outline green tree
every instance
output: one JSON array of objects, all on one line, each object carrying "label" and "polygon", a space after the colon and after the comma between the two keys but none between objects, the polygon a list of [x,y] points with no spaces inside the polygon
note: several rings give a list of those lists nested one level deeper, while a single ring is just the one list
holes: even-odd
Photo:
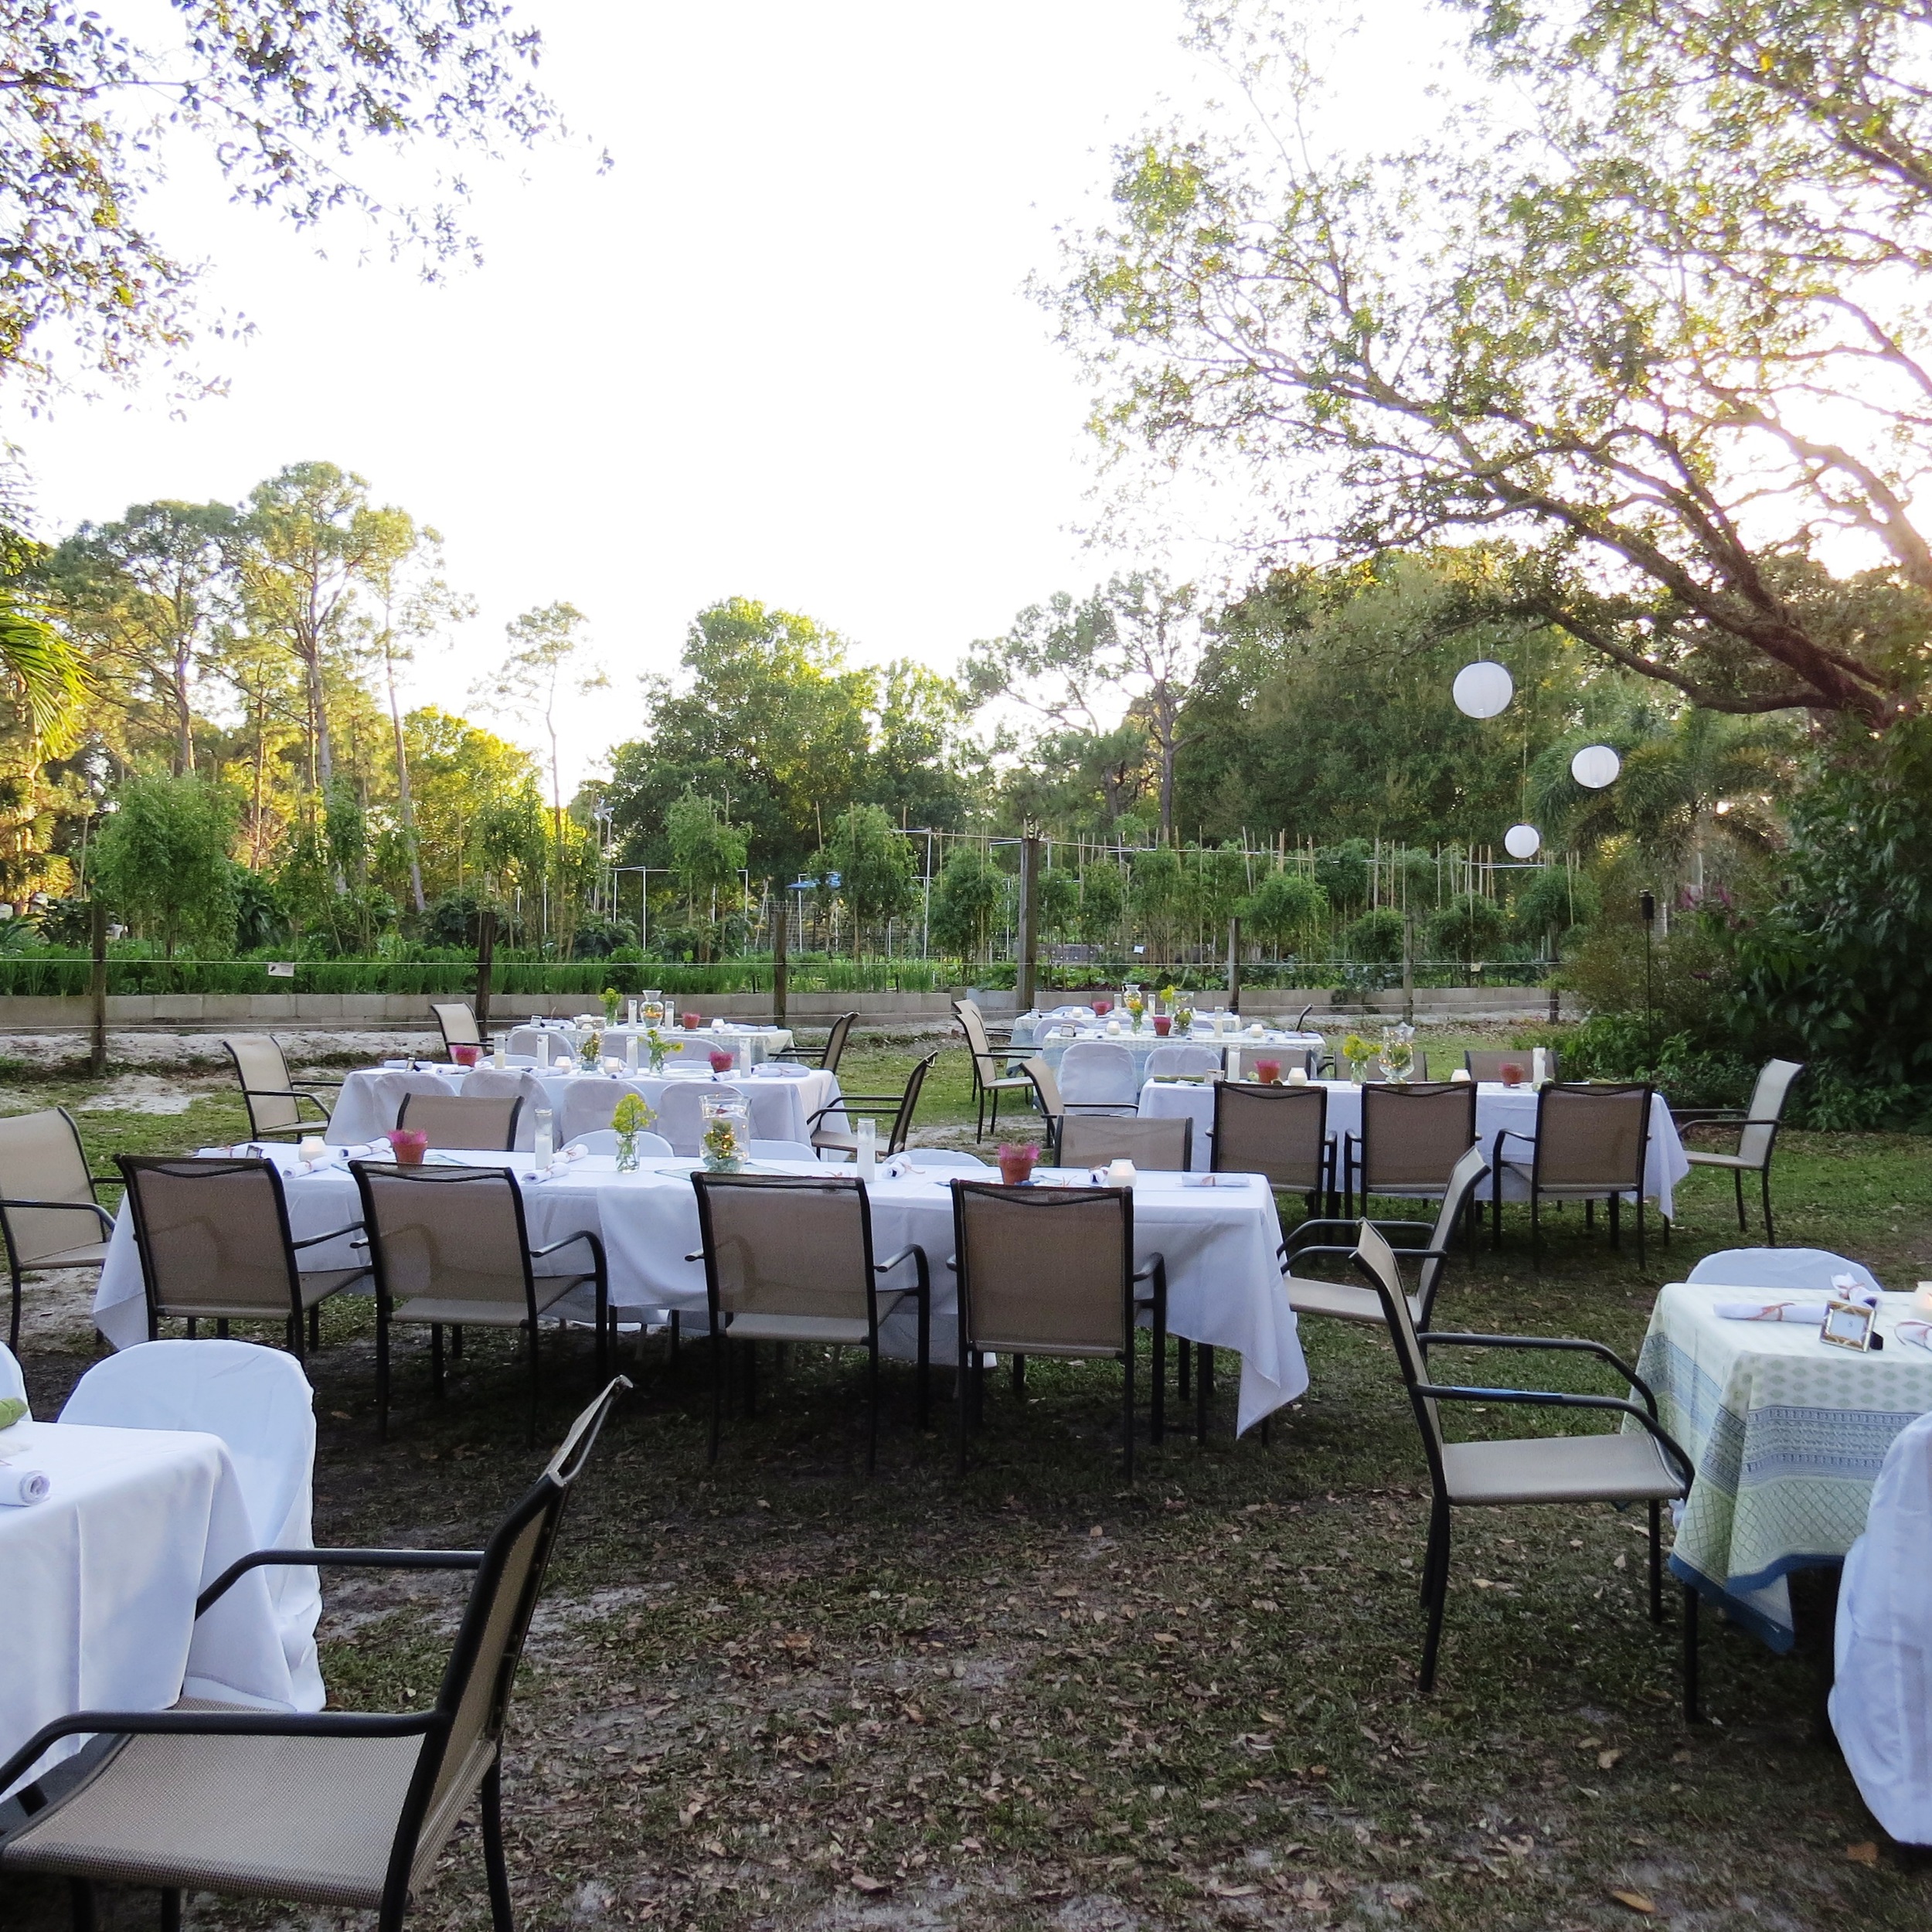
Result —
[{"label": "green tree", "polygon": [[1455,894],[1430,918],[1427,933],[1430,947],[1439,956],[1454,958],[1469,968],[1493,954],[1505,937],[1508,922],[1504,910],[1493,900],[1475,892]]},{"label": "green tree", "polygon": [[1310,936],[1325,927],[1329,914],[1328,897],[1321,886],[1298,870],[1284,867],[1267,874],[1240,908],[1246,927],[1256,937],[1273,944],[1279,953],[1298,952],[1305,949]]},{"label": "green tree", "polygon": [[233,801],[223,790],[197,774],[161,777],[129,776],[123,783],[90,860],[94,890],[137,931],[159,937],[169,958],[182,944],[216,954],[228,951],[234,943],[237,912],[236,875],[229,855],[236,818]]},{"label": "green tree", "polygon": [[971,964],[985,959],[1004,892],[1004,876],[981,848],[968,840],[954,843],[933,883],[930,927],[933,939],[946,951]]},{"label": "green tree", "polygon": [[854,805],[840,815],[827,842],[814,859],[814,870],[821,879],[836,872],[840,882],[837,889],[852,915],[853,957],[862,957],[865,927],[881,926],[909,911],[917,896],[917,866],[910,842],[897,830],[887,813],[878,805]]},{"label": "green tree", "polygon": [[667,815],[671,865],[685,897],[688,917],[695,923],[714,919],[716,896],[740,887],[747,854],[748,834],[745,828],[729,822],[716,801],[689,793],[673,804]]}]

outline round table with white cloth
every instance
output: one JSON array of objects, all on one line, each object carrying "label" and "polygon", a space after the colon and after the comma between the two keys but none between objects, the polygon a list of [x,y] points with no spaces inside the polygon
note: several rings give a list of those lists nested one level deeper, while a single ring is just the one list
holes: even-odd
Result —
[{"label": "round table with white cloth", "polygon": [[[1242,1359],[1237,1427],[1245,1430],[1307,1389],[1308,1374],[1277,1258],[1281,1235],[1273,1195],[1257,1176],[1219,1176],[1213,1187],[1178,1175],[1142,1174],[1135,1182],[1134,1229],[1137,1260],[1159,1250],[1168,1264],[1169,1331],[1176,1336],[1238,1351]],[[611,1309],[626,1322],[658,1317],[672,1308],[701,1317],[707,1303],[702,1265],[684,1259],[701,1245],[689,1161],[647,1160],[637,1172],[619,1175],[611,1157],[588,1155],[524,1183],[529,1238],[538,1247],[586,1230],[598,1233],[606,1247]],[[944,1170],[923,1170],[906,1156],[883,1164],[869,1190],[876,1252],[889,1255],[914,1242],[927,1249],[933,1284],[931,1359],[943,1364],[955,1359],[956,1289],[944,1261],[954,1248],[953,1203]],[[287,1203],[294,1238],[328,1232],[357,1218],[354,1179],[338,1156],[310,1167],[280,1148],[273,1157],[287,1170]],[[102,1270],[94,1311],[97,1326],[117,1348],[146,1336],[138,1261],[123,1210]],[[916,1329],[911,1304],[903,1303],[882,1329],[882,1347],[899,1359],[915,1355]],[[301,1251],[304,1267],[345,1266],[346,1242]],[[528,1175],[527,1155],[430,1156],[501,1165]],[[568,1297],[554,1312],[589,1321],[592,1306]],[[758,1172],[824,1173],[798,1163],[758,1163]]]},{"label": "round table with white cloth", "polygon": [[[298,1706],[263,1571],[248,1573],[201,1618],[194,1614],[198,1594],[257,1545],[230,1451],[214,1434],[35,1422],[0,1432],[0,1474],[38,1469],[49,1478],[46,1498],[26,1506],[0,1506],[0,1577],[5,1579],[5,1637],[0,1642],[0,1761],[8,1758],[46,1723],[82,1709],[163,1711],[185,1696],[287,1712]],[[71,1756],[85,1740],[77,1736],[51,1747],[28,1777]]]},{"label": "round table with white cloth", "polygon": [[[1143,1117],[1193,1118],[1192,1165],[1203,1171],[1211,1167],[1214,1095],[1213,1085],[1150,1081],[1142,1088],[1138,1111]],[[1654,1093],[1646,1149],[1644,1193],[1656,1201],[1666,1219],[1672,1214],[1673,1189],[1690,1172],[1679,1134],[1664,1097]],[[1505,1129],[1529,1137],[1536,1129],[1538,1089],[1481,1082],[1477,1088],[1477,1134],[1486,1156],[1491,1155],[1498,1132]],[[1361,1087],[1353,1082],[1322,1082],[1328,1094],[1326,1124],[1329,1136],[1361,1133]],[[1505,1177],[1505,1200],[1527,1198],[1527,1182],[1513,1172]],[[1525,1141],[1512,1140],[1505,1148],[1509,1158],[1528,1160],[1532,1149]],[[1481,1198],[1493,1199],[1493,1175],[1480,1185]]]},{"label": "round table with white cloth", "polygon": [[[347,1076],[323,1138],[332,1147],[365,1146],[394,1128],[403,1097],[410,1092],[460,1094],[473,1079],[488,1089],[508,1080],[522,1085],[526,1104],[518,1124],[517,1146],[524,1151],[532,1147],[535,1106],[547,1106],[554,1114],[553,1138],[559,1145],[578,1134],[609,1127],[617,1102],[626,1092],[635,1092],[656,1112],[668,1083],[715,1082],[709,1066],[672,1065],[662,1075],[615,1076],[565,1070],[547,1074],[529,1068],[500,1071],[486,1064],[474,1070],[438,1066],[418,1070],[360,1070]],[[729,1079],[750,1097],[752,1134],[756,1138],[810,1141],[811,1114],[836,1102],[840,1091],[835,1075],[775,1060]]]},{"label": "round table with white cloth", "polygon": [[1148,1057],[1159,1047],[1185,1045],[1206,1048],[1225,1066],[1230,1049],[1239,1053],[1240,1066],[1250,1069],[1254,1060],[1284,1051],[1310,1051],[1318,1056],[1325,1048],[1321,1034],[1264,1029],[1258,1036],[1245,1029],[1216,1036],[1210,1029],[1198,1026],[1188,1035],[1171,1035],[1165,1040],[1149,1029],[1137,1032],[1110,1033],[1101,1026],[1046,1023],[1028,1041],[1016,1026],[1010,1052],[1014,1060],[1037,1055],[1057,1072],[1067,1049],[1078,1042],[1100,1042],[1124,1049],[1133,1056],[1137,1080],[1146,1079]]},{"label": "round table with white cloth", "polygon": [[[675,1022],[658,1029],[669,1056],[703,1059],[713,1050],[724,1049],[737,1056],[742,1049],[753,1065],[777,1056],[794,1045],[791,1031],[772,1026],[713,1024],[689,1030]],[[587,1035],[571,1023],[549,1022],[516,1026],[509,1033],[505,1043],[509,1053],[536,1056],[543,1050],[553,1060],[577,1053]],[[646,1029],[621,1022],[600,1029],[606,1056],[624,1058],[626,1039],[634,1036],[638,1040],[640,1058],[648,1063]]]}]

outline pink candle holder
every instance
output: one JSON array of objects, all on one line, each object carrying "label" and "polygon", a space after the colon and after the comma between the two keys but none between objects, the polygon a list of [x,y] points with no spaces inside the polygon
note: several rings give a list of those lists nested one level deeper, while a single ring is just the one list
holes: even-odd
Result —
[{"label": "pink candle holder", "polygon": [[430,1142],[428,1134],[423,1131],[399,1128],[389,1131],[383,1137],[389,1142],[395,1161],[399,1165],[422,1165]]}]

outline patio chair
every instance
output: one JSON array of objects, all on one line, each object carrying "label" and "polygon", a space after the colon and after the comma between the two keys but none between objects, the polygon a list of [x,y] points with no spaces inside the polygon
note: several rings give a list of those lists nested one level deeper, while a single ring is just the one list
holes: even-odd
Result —
[{"label": "patio chair", "polygon": [[441,1151],[512,1151],[515,1146],[523,1101],[515,1097],[475,1097],[416,1092],[405,1096],[398,1116],[398,1128],[427,1133],[429,1148]]},{"label": "patio chair", "polygon": [[[1503,1080],[1502,1070],[1506,1064],[1519,1067],[1526,1080],[1532,1071],[1532,1056],[1529,1049],[1466,1049],[1464,1056],[1464,1066],[1473,1082],[1499,1083]],[[1553,1081],[1559,1079],[1559,1052],[1554,1048],[1544,1049],[1546,1078]]]},{"label": "patio chair", "polygon": [[1032,1084],[1025,1073],[1012,1074],[1002,1071],[1006,1056],[995,1053],[978,1006],[971,1001],[954,1001],[952,1005],[966,1036],[972,1069],[976,1116],[976,1140],[983,1139],[988,1123],[986,1117],[988,1102],[991,1101],[992,1128],[997,1132],[1000,1096],[1029,1093]]},{"label": "patio chair", "polygon": [[[379,1436],[386,1440],[389,1404],[390,1330],[398,1322],[430,1327],[433,1388],[440,1397],[444,1388],[443,1329],[475,1326],[521,1330],[526,1335],[529,1374],[529,1440],[534,1445],[540,1393],[540,1321],[574,1289],[593,1285],[598,1370],[606,1369],[609,1337],[608,1284],[604,1246],[598,1235],[583,1230],[540,1248],[529,1247],[522,1190],[515,1176],[502,1168],[421,1167],[358,1162],[353,1165],[368,1236],[376,1285]],[[591,1265],[574,1274],[537,1275],[532,1264],[582,1243]]]},{"label": "patio chair", "polygon": [[[1360,1228],[1356,1264],[1376,1291],[1420,1433],[1434,1495],[1421,1588],[1429,1621],[1418,1686],[1426,1694],[1434,1689],[1449,1580],[1452,1512],[1455,1507],[1600,1502],[1620,1506],[1643,1503],[1648,1514],[1650,1611],[1653,1623],[1662,1622],[1662,1506],[1687,1498],[1695,1474],[1690,1460],[1658,1422],[1655,1396],[1633,1369],[1604,1345],[1580,1338],[1417,1332],[1392,1249],[1377,1230],[1364,1222]],[[1542,1390],[1447,1385],[1434,1379],[1426,1350],[1451,1345],[1589,1354],[1610,1364],[1641,1400]],[[1550,1436],[1458,1443],[1444,1438],[1438,1405],[1451,1400],[1611,1412],[1637,1421],[1639,1432]],[[1683,1591],[1683,1703],[1687,1722],[1697,1719],[1697,1595],[1687,1586]]]},{"label": "patio chair", "polygon": [[[553,1109],[551,1093],[532,1070],[519,1069],[498,1070],[486,1064],[465,1075],[459,1097],[464,1100],[515,1100],[520,1103],[512,1143],[512,1150],[528,1151],[533,1148],[537,1112],[547,1108],[553,1111],[553,1141],[560,1141],[593,1123],[594,1107],[583,1104],[597,1100],[599,1087],[612,1084],[599,1079],[572,1080],[565,1084],[562,1104]],[[608,1105],[614,1110],[619,1089],[611,1094]],[[594,1124],[607,1124],[607,1119]]]},{"label": "patio chair", "polygon": [[446,1060],[454,1060],[450,1049],[457,1044],[482,1046],[487,1044],[479,1030],[473,1007],[464,1002],[431,1003],[430,1010],[437,1024],[443,1039]]},{"label": "patio chair", "polygon": [[1166,1043],[1152,1048],[1148,1056],[1145,1070],[1147,1078],[1207,1077],[1219,1071],[1223,1063],[1221,1053],[1213,1048],[1187,1043]]},{"label": "patio chair", "polygon": [[46,1725],[10,1757],[0,1790],[62,1737],[95,1733],[99,1740],[39,1781],[33,1811],[0,1842],[0,1874],[66,1876],[76,1886],[76,1924],[91,1927],[97,1882],[160,1888],[163,1926],[178,1932],[184,1893],[211,1892],[376,1912],[379,1932],[399,1932],[413,1896],[428,1890],[463,1814],[476,1804],[494,1932],[515,1932],[501,1816],[502,1733],[521,1652],[568,1500],[613,1401],[631,1384],[618,1377],[580,1415],[540,1477],[479,1551],[347,1549],[258,1550],[240,1560],[203,1591],[196,1608],[202,1615],[250,1569],[290,1563],[334,1569],[469,1570],[477,1573],[437,1695],[427,1708],[389,1714],[192,1708],[141,1713],[80,1712]]},{"label": "patio chair", "polygon": [[1760,1071],[1746,1111],[1696,1110],[1674,1114],[1680,1131],[1712,1127],[1736,1128],[1738,1138],[1735,1150],[1729,1153],[1685,1149],[1685,1158],[1692,1165],[1726,1169],[1733,1172],[1740,1231],[1747,1227],[1743,1192],[1744,1175],[1753,1172],[1759,1175],[1767,1245],[1776,1247],[1770,1193],[1770,1165],[1784,1107],[1793,1086],[1804,1069],[1804,1064],[1773,1059]]},{"label": "patio chair", "polygon": [[983,1355],[992,1352],[1072,1359],[1116,1359],[1122,1366],[1124,1453],[1127,1480],[1134,1477],[1136,1316],[1142,1305],[1149,1311],[1154,1333],[1151,1440],[1163,1440],[1167,1298],[1165,1258],[1157,1252],[1137,1270],[1134,1263],[1133,1189],[1013,1188],[956,1179],[952,1182],[958,1299],[958,1471],[967,1468],[968,1433],[983,1410]]},{"label": "patio chair", "polygon": [[1214,1087],[1213,1168],[1219,1172],[1260,1173],[1275,1190],[1301,1193],[1309,1215],[1315,1213],[1319,1197],[1335,1187],[1335,1151],[1326,1129],[1327,1090],[1318,1083],[1302,1087],[1223,1080]]},{"label": "patio chair", "polygon": [[1476,1090],[1473,1083],[1377,1083],[1365,1084],[1361,1091],[1361,1133],[1344,1137],[1342,1184],[1346,1212],[1359,1197],[1364,1207],[1371,1196],[1440,1199],[1464,1153],[1476,1142]]},{"label": "patio chair", "polygon": [[147,1303],[148,1338],[157,1339],[163,1319],[184,1319],[191,1338],[199,1321],[213,1320],[224,1338],[231,1320],[272,1321],[284,1324],[288,1349],[300,1359],[304,1355],[304,1316],[309,1345],[318,1340],[320,1306],[325,1300],[369,1278],[368,1264],[304,1271],[299,1264],[302,1251],[359,1234],[359,1221],[298,1241],[292,1237],[281,1176],[273,1162],[265,1158],[189,1158],[123,1155],[116,1159],[126,1187]]},{"label": "patio chair", "polygon": [[[1532,1136],[1504,1128],[1495,1136],[1492,1164],[1495,1171],[1493,1246],[1501,1247],[1503,1182],[1507,1172],[1526,1181],[1529,1189],[1533,1266],[1540,1264],[1540,1203],[1544,1198],[1583,1200],[1587,1226],[1593,1225],[1595,1200],[1607,1199],[1613,1247],[1621,1246],[1620,1210],[1624,1193],[1635,1196],[1638,1264],[1642,1266],[1645,1253],[1645,1174],[1653,1090],[1648,1083],[1548,1084],[1539,1091],[1536,1128]],[[1529,1158],[1510,1158],[1505,1148],[1513,1141],[1530,1148]]]},{"label": "patio chair", "polygon": [[[235,1067],[250,1123],[250,1138],[257,1141],[304,1134],[328,1122],[331,1110],[311,1090],[318,1087],[340,1088],[342,1080],[332,1078],[292,1080],[280,1043],[269,1034],[246,1034],[223,1037],[222,1043]],[[304,1102],[315,1109],[314,1118],[304,1118],[301,1110]]]},{"label": "patio chair", "polygon": [[1043,1117],[1046,1128],[1046,1145],[1049,1151],[1057,1147],[1063,1121],[1066,1117],[1066,1108],[1054,1071],[1043,1056],[1036,1054],[1022,1062],[1021,1078],[1032,1092],[1036,1108]]},{"label": "patio chair", "polygon": [[836,1073],[852,1029],[859,1016],[855,1011],[839,1015],[832,1024],[825,1046],[815,1049],[794,1046],[784,1049],[772,1057],[801,1062],[832,1073]]},{"label": "patio chair", "polygon": [[[747,1344],[747,1413],[755,1398],[755,1345],[758,1341],[866,1348],[868,1376],[867,1474],[875,1469],[879,1406],[879,1327],[903,1299],[915,1301],[917,1320],[917,1419],[923,1430],[928,1413],[930,1298],[930,1266],[923,1247],[910,1243],[884,1262],[875,1262],[870,1204],[866,1185],[855,1177],[769,1175],[693,1173],[702,1244],[696,1258],[705,1263],[711,1354],[712,1411],[709,1458],[717,1460],[730,1342]],[[909,1264],[913,1274],[889,1288],[880,1282]]]},{"label": "patio chair", "polygon": [[1133,1054],[1125,1046],[1104,1041],[1077,1041],[1066,1048],[1056,1074],[1066,1112],[1132,1114],[1138,1106],[1141,1082]]},{"label": "patio chair", "polygon": [[[586,1154],[614,1157],[617,1151],[618,1135],[614,1128],[603,1128],[573,1135],[566,1144],[566,1148],[579,1148]],[[668,1141],[654,1132],[641,1131],[635,1137],[639,1155],[654,1158],[669,1158],[674,1152]]]},{"label": "patio chair", "polygon": [[11,1306],[8,1346],[19,1349],[24,1277],[31,1273],[70,1267],[100,1267],[113,1230],[113,1218],[97,1200],[98,1178],[90,1172],[77,1125],[65,1107],[0,1117],[0,1232],[4,1232],[11,1282]]},{"label": "patio chair", "polygon": [[1186,1172],[1191,1163],[1193,1122],[1192,1117],[1129,1117],[1114,1115],[1070,1114],[1063,1124],[1058,1151],[1058,1164],[1068,1167],[1102,1168],[1116,1159],[1128,1159],[1138,1168],[1155,1172]]},{"label": "patio chair", "polygon": [[925,1080],[939,1056],[937,1050],[915,1064],[900,1096],[846,1094],[811,1115],[808,1124],[813,1145],[821,1155],[827,1151],[856,1154],[859,1141],[855,1131],[824,1125],[828,1117],[843,1114],[849,1120],[855,1115],[890,1124],[886,1131],[879,1136],[876,1151],[881,1159],[898,1152],[905,1146]]},{"label": "patio chair", "polygon": [[[1466,1149],[1451,1174],[1433,1226],[1413,1220],[1377,1220],[1368,1222],[1396,1247],[1399,1259],[1420,1263],[1416,1291],[1409,1298],[1412,1318],[1419,1328],[1428,1329],[1459,1218],[1468,1210],[1475,1190],[1490,1168],[1479,1145]],[[1297,1315],[1320,1315],[1374,1327],[1386,1325],[1380,1296],[1373,1287],[1308,1278],[1294,1273],[1296,1264],[1312,1255],[1353,1257],[1357,1243],[1334,1239],[1337,1231],[1352,1234],[1362,1223],[1351,1219],[1328,1219],[1303,1221],[1287,1239],[1282,1251],[1290,1302]]]}]

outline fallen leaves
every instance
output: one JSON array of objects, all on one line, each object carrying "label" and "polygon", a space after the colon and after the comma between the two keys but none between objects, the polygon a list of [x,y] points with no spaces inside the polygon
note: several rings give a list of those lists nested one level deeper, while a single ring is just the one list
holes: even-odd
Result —
[{"label": "fallen leaves", "polygon": [[1596,1762],[1599,1770],[1607,1770],[1614,1768],[1624,1753],[1621,1749],[1604,1749],[1597,1753]]},{"label": "fallen leaves", "polygon": [[876,1878],[860,1871],[854,1871],[850,1876],[850,1882],[854,1889],[866,1895],[874,1895],[889,1892],[893,1888],[894,1881]]},{"label": "fallen leaves", "polygon": [[1612,1889],[1608,1894],[1610,1897],[1634,1913],[1646,1916],[1655,1916],[1658,1909],[1654,1901],[1643,1893],[1632,1890]]},{"label": "fallen leaves", "polygon": [[1260,1896],[1263,1888],[1258,1884],[1231,1884],[1216,1876],[1211,1876],[1202,1883],[1202,1889],[1210,1896],[1230,1900],[1243,1899]]},{"label": "fallen leaves", "polygon": [[1879,1863],[1879,1851],[1876,1843],[1869,1840],[1853,1844],[1847,1847],[1845,1855],[1847,1860],[1875,1867]]}]

